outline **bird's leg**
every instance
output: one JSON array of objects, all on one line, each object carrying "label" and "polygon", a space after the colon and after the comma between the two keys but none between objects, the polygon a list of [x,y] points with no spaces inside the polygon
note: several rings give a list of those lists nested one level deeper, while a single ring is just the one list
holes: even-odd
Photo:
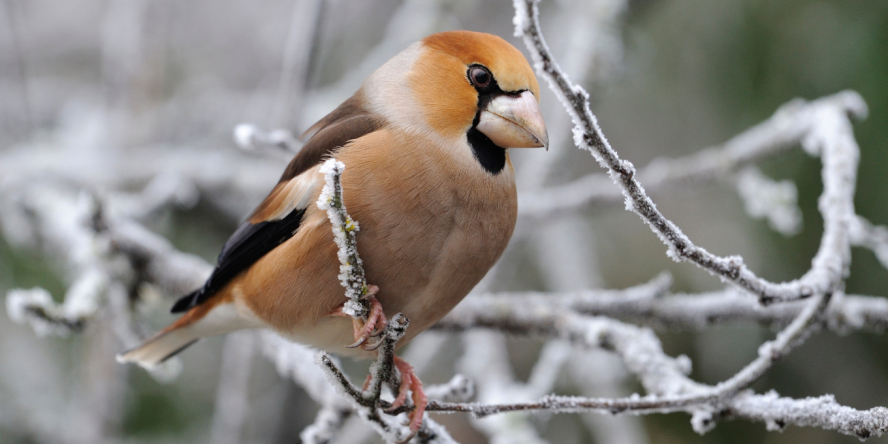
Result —
[{"label": "bird's leg", "polygon": [[409,421],[408,425],[411,431],[415,433],[420,429],[422,422],[424,412],[428,403],[428,398],[424,392],[422,383],[414,371],[411,365],[402,359],[395,355],[393,358],[394,365],[399,370],[401,377],[401,382],[396,399],[392,403],[392,405],[386,411],[393,411],[405,404],[408,390],[412,392],[412,397],[414,408],[412,412],[408,415]]},{"label": "bird's leg", "polygon": [[[370,311],[365,321],[352,317],[356,342],[348,347],[356,347],[361,346],[365,350],[377,350],[381,345],[386,345],[380,353],[378,358],[379,362],[389,361],[398,371],[400,375],[400,381],[392,374],[387,375],[377,374],[381,381],[398,385],[397,395],[393,402],[385,408],[386,412],[392,413],[405,405],[408,395],[412,394],[413,408],[408,415],[408,424],[411,434],[401,442],[407,442],[418,432],[422,425],[423,416],[428,403],[428,398],[425,393],[421,382],[411,365],[394,354],[394,343],[403,336],[408,324],[407,320],[402,314],[396,314],[392,320],[391,329],[386,329],[388,322],[383,312],[381,305],[374,295],[378,292],[378,287],[370,285],[368,291],[369,297]],[[366,340],[373,335],[375,330],[379,331],[383,337],[375,344],[365,344]],[[365,379],[362,392],[366,392],[370,387],[373,380],[372,374]],[[379,402],[378,385],[377,390],[371,395],[373,399],[363,399],[374,404]],[[341,306],[334,311],[333,316],[348,316]]]},{"label": "bird's leg", "polygon": [[369,303],[369,312],[366,320],[359,319],[348,314],[343,311],[344,305],[338,307],[332,314],[334,316],[348,316],[352,318],[355,342],[347,347],[354,348],[361,346],[365,350],[372,351],[376,349],[381,345],[382,341],[372,344],[366,344],[367,339],[371,337],[377,337],[383,330],[387,323],[387,321],[380,303],[375,296],[379,290],[377,286],[369,284],[367,294],[361,298]]},{"label": "bird's leg", "polygon": [[[390,407],[384,410],[387,412],[392,412],[403,406],[405,402],[412,383],[413,375],[412,367],[404,361],[394,356],[395,366],[400,371],[400,383],[396,397],[392,402]],[[404,363],[402,364],[411,370],[409,371],[405,371],[406,369],[399,365],[399,363]]]},{"label": "bird's leg", "polygon": [[382,330],[387,323],[382,307],[378,300],[374,296],[369,300],[370,306],[370,312],[368,315],[367,320],[362,323],[359,319],[353,318],[354,335],[356,342],[347,347],[354,348],[361,346],[364,350],[373,351],[381,345],[381,341],[374,344],[366,344],[367,339],[373,335],[374,330]]}]

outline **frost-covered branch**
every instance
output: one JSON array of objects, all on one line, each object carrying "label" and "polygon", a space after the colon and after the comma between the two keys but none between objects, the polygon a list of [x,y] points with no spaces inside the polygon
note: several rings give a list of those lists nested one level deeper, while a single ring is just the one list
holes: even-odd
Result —
[{"label": "frost-covered branch", "polygon": [[[831,96],[810,102],[795,99],[783,105],[767,120],[744,131],[722,144],[706,148],[687,156],[675,158],[659,158],[637,171],[637,180],[653,192],[661,193],[677,185],[685,184],[692,185],[707,181],[722,180],[757,162],[785,153],[795,147],[811,127],[812,114],[821,106],[842,106],[842,96]],[[519,198],[520,215],[540,217],[572,210],[585,206],[615,205],[626,201],[621,188],[612,186],[613,181],[607,174],[593,173],[569,183],[524,193]]]},{"label": "frost-covered branch", "polygon": [[870,249],[875,255],[884,268],[888,269],[888,227],[882,226],[875,226],[863,217],[858,216],[851,221],[851,241],[852,245],[858,246]]},{"label": "frost-covered branch", "polygon": [[[370,366],[370,372],[362,390],[355,387],[325,352],[318,352],[315,361],[325,369],[331,382],[353,400],[358,415],[374,426],[378,433],[389,441],[400,442],[410,441],[415,437],[420,442],[452,443],[447,431],[428,421],[416,434],[399,425],[389,417],[381,413],[396,414],[405,409],[394,408],[392,403],[381,399],[383,383],[396,390],[401,386],[400,379],[407,375],[400,375],[395,366],[395,345],[404,335],[409,324],[407,318],[398,313],[384,324],[379,342],[376,361]],[[375,291],[367,284],[357,245],[356,234],[360,229],[358,223],[351,218],[345,207],[341,177],[346,165],[332,157],[321,166],[320,171],[325,176],[325,184],[317,201],[318,208],[327,212],[337,247],[340,270],[339,278],[348,300],[343,304],[342,313],[352,317],[355,322],[367,321],[371,311],[369,299]],[[435,390],[443,396],[453,392],[453,388]],[[355,344],[360,345],[363,339]]]},{"label": "frost-covered branch", "polygon": [[[668,291],[672,280],[668,274],[661,274],[646,284],[621,290],[586,290],[571,292],[513,292],[471,295],[432,328],[445,331],[489,327],[490,320],[475,314],[504,309],[512,306],[525,307],[547,307],[588,316],[601,316],[663,330],[700,330],[717,325],[736,324],[758,324],[768,327],[784,328],[800,315],[807,302],[798,301],[762,306],[734,287],[720,291],[696,294],[673,294]],[[824,326],[835,332],[844,333],[855,331],[882,332],[888,327],[888,299],[878,296],[842,295],[832,298],[822,317]],[[517,324],[507,322],[500,327],[514,334],[525,335],[533,332],[521,330]]]},{"label": "frost-covered branch", "polygon": [[[154,284],[169,294],[182,294],[201,284],[213,267],[195,256],[179,252],[164,238],[152,232],[119,212],[113,207],[107,208],[104,202],[114,202],[114,198],[104,201],[98,196],[88,193],[73,194],[61,187],[47,184],[23,192],[18,201],[25,203],[27,213],[32,219],[32,234],[24,242],[42,245],[69,268],[65,271],[72,276],[72,283],[65,294],[61,305],[54,304],[49,293],[42,289],[12,290],[6,300],[8,313],[14,320],[31,323],[39,332],[62,334],[82,329],[106,303],[106,295],[110,284],[119,281],[136,292],[139,283],[136,279]],[[133,342],[132,337],[124,342]]]},{"label": "frost-covered branch", "polygon": [[[674,399],[662,404],[669,408],[703,404],[735,394],[756,380],[778,359],[804,340],[811,328],[816,326],[829,298],[819,297],[806,302],[806,307],[793,322],[777,335],[774,341],[763,344],[759,350],[759,357],[729,380],[708,389],[687,379],[681,370],[682,365],[674,363],[664,355],[658,341],[652,332],[605,318],[587,317],[565,310],[561,310],[543,302],[531,306],[525,299],[521,305],[502,304],[493,306],[486,306],[470,299],[455,309],[453,315],[442,321],[443,327],[452,330],[481,327],[548,338],[566,339],[584,346],[612,349],[622,357],[631,371],[637,374],[648,391],[655,394],[690,394]],[[502,407],[482,411],[488,413],[511,410],[516,407]],[[626,408],[648,410],[648,404],[642,403],[635,407]],[[640,347],[641,342],[649,345]]]},{"label": "frost-covered branch", "polygon": [[331,383],[343,391],[346,396],[352,400],[360,416],[370,422],[382,436],[391,441],[399,441],[410,436],[409,429],[405,432],[403,427],[399,427],[380,414],[380,410],[386,411],[391,408],[391,403],[381,399],[383,384],[387,383],[392,387],[399,387],[399,380],[393,363],[395,343],[406,333],[408,323],[406,318],[400,315],[396,315],[387,324],[383,331],[382,338],[382,343],[379,349],[377,358],[371,366],[369,377],[363,389],[356,388],[325,352],[319,352],[314,359],[326,372]]},{"label": "frost-covered branch", "polygon": [[[558,294],[522,294],[471,296],[440,324],[438,328],[453,329],[493,327],[506,332],[546,337],[564,337],[575,342],[596,338],[594,343],[584,342],[584,346],[593,346],[614,349],[612,342],[621,335],[626,339],[624,343],[635,348],[624,354],[642,357],[652,355],[638,354],[638,344],[649,342],[648,348],[662,355],[650,368],[657,369],[653,376],[641,376],[652,370],[642,366],[630,367],[633,373],[639,374],[647,387],[668,386],[665,382],[674,377],[679,389],[664,389],[662,393],[678,393],[698,386],[683,375],[689,367],[686,358],[674,360],[663,355],[654,336],[640,329],[603,318],[589,318],[587,314],[605,314],[657,326],[696,325],[704,319],[709,323],[743,320],[758,322],[768,319],[778,325],[784,325],[800,314],[802,305],[808,305],[811,301],[761,307],[731,291],[701,296],[668,296],[670,278],[662,274],[646,284],[624,290],[605,290]],[[115,246],[141,263],[144,270],[154,270],[141,274],[164,288],[176,289],[197,278],[183,276],[192,273],[206,273],[211,267],[203,261],[176,251],[158,236],[139,228],[137,224],[119,224],[109,220],[106,225]],[[878,299],[846,296],[838,299],[826,313],[825,324],[839,328],[865,328],[877,330],[888,320],[888,303]],[[328,416],[341,417],[352,408],[334,399],[343,399],[325,383],[297,379],[301,386],[320,392],[312,396],[321,401]],[[275,359],[282,374],[303,375],[313,366],[310,357],[314,352],[308,349],[302,354],[279,355]],[[690,398],[664,394],[657,397],[659,409],[689,410],[689,405],[700,406],[700,397]],[[606,407],[645,411],[645,400],[602,400],[603,404],[584,404],[591,408]],[[303,347],[285,341],[270,334],[262,339],[264,344],[276,344],[276,353]],[[150,277],[167,273],[169,278],[165,284]],[[298,370],[286,370],[287,366],[302,361],[306,364]],[[432,404],[433,409],[462,409],[443,404]],[[702,302],[695,309],[689,308],[692,297]],[[319,417],[318,424],[342,424]],[[566,332],[554,330],[565,326],[572,328]],[[171,271],[181,267],[180,278]],[[512,408],[493,406],[491,411]],[[663,369],[669,369],[666,379],[662,377]]]},{"label": "frost-covered branch", "polygon": [[317,206],[326,212],[331,223],[336,244],[340,271],[339,278],[342,285],[345,289],[345,295],[348,300],[343,307],[343,312],[355,318],[365,319],[370,311],[369,303],[366,299],[369,289],[364,273],[363,263],[358,254],[356,235],[360,228],[358,223],[351,218],[347,212],[344,201],[341,183],[341,176],[346,166],[340,161],[330,158],[322,165],[320,172],[325,176],[325,183],[317,202]]},{"label": "frost-covered branch", "polygon": [[[674,360],[664,354],[658,340],[650,331],[605,318],[586,317],[549,311],[546,303],[527,307],[526,301],[520,301],[520,309],[503,305],[472,311],[479,316],[467,322],[478,321],[475,325],[547,337],[562,337],[585,347],[598,347],[612,350],[622,358],[631,372],[636,373],[649,394],[642,397],[636,395],[626,398],[594,398],[547,396],[538,401],[494,404],[432,402],[428,411],[451,411],[470,412],[478,416],[514,411],[540,410],[569,412],[592,411],[611,414],[626,413],[644,414],[683,411],[693,413],[692,423],[696,431],[703,433],[711,429],[719,418],[738,417],[766,422],[769,429],[782,428],[789,424],[801,426],[817,426],[864,438],[883,434],[888,426],[888,409],[880,407],[864,412],[836,404],[832,396],[801,400],[778,398],[776,394],[756,395],[744,388],[753,382],[778,359],[802,342],[812,328],[817,328],[829,298],[821,297],[806,302],[802,313],[772,341],[759,348],[759,357],[730,379],[714,386],[707,386],[694,382],[687,377],[690,362],[685,356]],[[456,312],[455,318],[463,323],[469,312]],[[450,323],[449,328],[459,328]]]},{"label": "frost-covered branch", "polygon": [[[95,316],[107,295],[109,285],[113,281],[126,278],[126,269],[117,266],[105,228],[103,211],[98,200],[88,193],[81,193],[77,199],[54,186],[36,187],[25,194],[30,212],[36,219],[35,229],[40,231],[39,236],[52,240],[49,245],[53,252],[64,257],[72,282],[64,297],[63,304],[56,304],[47,290],[39,288],[28,290],[12,290],[6,297],[7,312],[13,321],[30,324],[38,334],[66,335],[71,332],[82,330],[87,322]],[[62,216],[65,212],[73,216]]]},{"label": "frost-covered branch", "polygon": [[[404,316],[396,314],[386,325],[382,333],[382,341],[377,358],[370,367],[370,373],[362,389],[354,386],[329,355],[322,351],[315,354],[315,361],[325,371],[330,383],[349,399],[357,415],[373,426],[376,431],[389,442],[408,442],[446,444],[455,443],[444,428],[428,418],[423,419],[423,426],[415,435],[394,416],[412,409],[403,406],[393,409],[391,401],[383,399],[383,384],[396,389],[400,384],[400,376],[396,371],[393,360],[395,345],[405,333],[409,324]],[[433,386],[429,388],[429,394],[442,400],[453,399],[461,400],[472,393],[471,382],[461,377],[456,377],[443,386]]]},{"label": "frost-covered branch", "polygon": [[878,407],[867,410],[859,410],[838,404],[832,394],[814,398],[796,399],[780,397],[774,390],[762,395],[756,395],[750,392],[742,392],[728,404],[719,414],[727,418],[742,418],[765,422],[769,431],[782,431],[787,425],[820,427],[829,430],[835,430],[843,434],[855,436],[863,440],[868,438],[881,436],[888,431],[888,408]]},{"label": "frost-covered branch", "polygon": [[[622,413],[659,413],[671,411],[686,411],[692,406],[700,404],[699,396],[682,396],[675,393],[702,391],[707,388],[687,378],[691,363],[686,357],[672,358],[665,355],[655,336],[645,329],[602,318],[582,318],[575,314],[561,318],[564,323],[576,329],[571,341],[586,347],[603,347],[633,359],[632,369],[651,373],[644,387],[662,387],[666,395],[633,396],[625,398],[583,398],[548,396],[537,402],[494,405],[451,403],[434,400],[429,404],[428,411],[455,411],[470,412],[484,415],[496,412],[534,409],[538,410],[591,411],[609,414]],[[719,409],[700,416],[697,425],[702,432],[714,425],[714,420],[720,418],[742,418],[765,422],[770,429],[780,429],[788,425],[821,427],[861,437],[878,436],[884,433],[888,419],[888,411],[880,407],[863,412],[837,404],[831,396],[798,400],[778,397],[773,391],[759,396],[747,391],[741,391],[733,397],[718,404]],[[345,398],[338,398],[328,384],[318,384],[319,375],[310,380],[300,380],[307,375],[321,372],[308,361],[291,356],[271,355],[273,361],[286,366],[296,362],[306,362],[306,369],[294,371],[278,367],[282,374],[294,375],[318,402],[339,399],[342,403]],[[285,349],[305,350],[304,358],[312,352],[308,348],[282,339],[268,332],[265,343],[275,345],[279,354]],[[513,326],[527,325],[526,329],[511,328],[513,332],[526,334],[532,331],[533,316],[525,316],[525,320],[511,319],[508,323]],[[485,312],[494,312],[505,307],[501,305],[478,307]],[[328,399],[315,393],[320,389],[326,389]],[[883,315],[888,317],[888,304],[885,304]],[[524,310],[513,310],[516,317]],[[543,303],[531,309],[545,308]],[[485,341],[472,341],[480,346]],[[495,370],[486,366],[487,373]],[[461,317],[466,312],[455,312]],[[545,333],[536,328],[536,334]],[[553,329],[547,334],[556,335]],[[437,389],[429,388],[429,394]],[[550,326],[559,324],[553,321]]]},{"label": "frost-covered branch", "polygon": [[856,92],[844,92],[820,103],[813,111],[804,132],[798,136],[807,152],[822,156],[824,189],[820,206],[825,228],[820,248],[813,261],[812,269],[797,281],[776,284],[759,277],[747,268],[739,256],[722,257],[714,255],[696,245],[672,222],[663,215],[647,195],[638,179],[636,170],[632,163],[622,159],[606,140],[589,105],[588,95],[583,88],[570,82],[549,51],[539,27],[538,0],[515,0],[515,36],[523,38],[533,58],[538,73],[546,79],[573,119],[575,144],[591,153],[608,172],[612,180],[619,185],[626,200],[626,208],[636,212],[668,247],[667,255],[677,261],[690,261],[724,280],[735,284],[757,295],[762,303],[794,300],[835,291],[840,286],[850,262],[848,226],[854,216],[853,197],[859,151],[850,129],[849,116],[862,117],[866,115],[866,105]]}]

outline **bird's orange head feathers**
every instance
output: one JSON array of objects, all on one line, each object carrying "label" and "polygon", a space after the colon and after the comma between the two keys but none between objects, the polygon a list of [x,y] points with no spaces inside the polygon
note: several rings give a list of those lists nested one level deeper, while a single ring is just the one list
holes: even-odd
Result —
[{"label": "bird's orange head feathers", "polygon": [[[451,31],[431,35],[404,50],[381,67],[367,79],[358,95],[365,108],[379,117],[388,125],[407,134],[420,134],[442,142],[441,146],[457,147],[468,145],[471,149],[464,152],[475,157],[489,173],[496,174],[504,167],[508,157],[505,148],[548,146],[548,136],[539,108],[539,86],[533,71],[521,52],[500,37],[488,34],[466,31]],[[452,153],[464,153],[454,149]]]},{"label": "bird's orange head feathers", "polygon": [[471,126],[477,110],[479,97],[467,74],[467,68],[474,65],[486,68],[492,74],[493,79],[502,91],[510,94],[528,90],[539,100],[539,85],[531,67],[521,52],[503,39],[494,35],[468,31],[449,31],[431,35],[420,41],[424,50],[410,73],[411,86],[431,126],[441,133],[462,132]]}]

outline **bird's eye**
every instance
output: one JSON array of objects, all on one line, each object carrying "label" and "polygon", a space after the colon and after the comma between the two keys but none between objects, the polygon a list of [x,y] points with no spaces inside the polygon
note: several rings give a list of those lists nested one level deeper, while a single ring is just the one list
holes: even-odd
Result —
[{"label": "bird's eye", "polygon": [[486,68],[479,66],[471,66],[468,72],[468,76],[472,84],[477,87],[483,87],[487,86],[490,82],[492,77],[490,73]]}]

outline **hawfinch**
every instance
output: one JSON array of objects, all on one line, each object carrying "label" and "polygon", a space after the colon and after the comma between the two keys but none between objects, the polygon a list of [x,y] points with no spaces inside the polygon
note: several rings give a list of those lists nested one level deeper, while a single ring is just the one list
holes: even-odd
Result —
[{"label": "hawfinch", "polygon": [[[390,314],[401,313],[411,321],[401,346],[444,316],[480,281],[505,250],[516,222],[517,206],[515,176],[507,148],[546,147],[549,138],[538,107],[539,85],[523,54],[500,37],[476,32],[458,31],[434,34],[408,47],[374,72],[354,95],[304,133],[306,144],[288,165],[276,186],[224,245],[213,273],[202,287],[176,301],[171,312],[185,314],[145,343],[118,356],[118,360],[153,367],[201,338],[248,328],[269,328],[295,341],[342,355],[369,358],[376,355],[368,346],[348,348],[343,345],[363,340],[380,322],[358,330],[341,312],[346,299],[338,277],[337,247],[327,214],[315,205],[325,180],[319,168],[331,156],[345,164],[341,178],[343,197],[351,216],[360,223],[358,246],[368,282],[379,288],[372,305]],[[415,405],[409,425],[414,432],[420,427],[426,402],[419,380],[405,361],[395,358],[403,380],[396,403],[403,403],[409,389]]]}]

